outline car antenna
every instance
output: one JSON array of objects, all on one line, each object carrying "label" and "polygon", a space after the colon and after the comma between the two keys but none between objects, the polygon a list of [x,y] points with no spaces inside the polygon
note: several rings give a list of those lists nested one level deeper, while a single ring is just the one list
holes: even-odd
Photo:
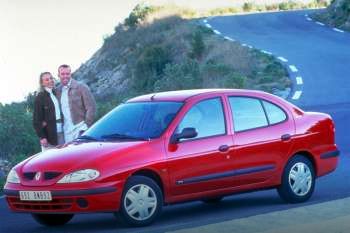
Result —
[{"label": "car antenna", "polygon": [[152,100],[150,101],[153,101],[155,97],[156,94],[152,95],[150,99]]}]

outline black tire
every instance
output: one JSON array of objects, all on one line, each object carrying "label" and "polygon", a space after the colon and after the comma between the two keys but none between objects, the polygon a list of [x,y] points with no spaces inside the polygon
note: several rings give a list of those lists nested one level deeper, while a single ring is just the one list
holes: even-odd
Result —
[{"label": "black tire", "polygon": [[[135,227],[150,225],[158,216],[161,212],[163,204],[163,195],[161,190],[157,183],[153,179],[143,176],[131,176],[125,185],[121,199],[119,212],[115,215],[122,221],[120,222],[125,223],[130,226],[137,226]],[[134,202],[135,206],[132,210],[139,208],[148,211],[145,213],[149,213],[149,216],[145,217],[141,216],[142,211],[138,211],[133,214],[128,213],[127,208],[132,206],[133,202],[128,198],[126,196],[129,191],[136,191],[140,196],[137,196],[137,201]],[[151,208],[148,205],[152,202],[146,203],[148,202],[144,199],[145,195],[141,196],[141,188],[145,190],[148,189],[147,199],[154,201]],[[147,205],[148,207],[143,207]]]},{"label": "black tire", "polygon": [[46,226],[58,226],[63,225],[70,221],[73,217],[75,215],[71,214],[32,214],[32,217],[40,224]]},{"label": "black tire", "polygon": [[207,204],[216,204],[220,203],[223,198],[224,197],[216,197],[212,198],[204,199],[201,201]]},{"label": "black tire", "polygon": [[[312,195],[314,190],[315,184],[315,172],[314,167],[312,163],[309,159],[304,156],[300,155],[296,155],[289,160],[285,167],[283,172],[281,185],[277,189],[280,196],[283,200],[289,203],[299,203],[307,201]],[[302,173],[300,176],[298,167],[298,165],[303,166],[301,170],[303,171],[304,175]],[[296,179],[300,180],[302,182],[299,182],[300,186],[296,185]],[[294,176],[297,172],[298,176]],[[292,178],[294,177],[300,177],[302,178]],[[305,188],[303,191],[301,187]],[[307,171],[308,168],[309,174]],[[303,186],[300,185],[303,184]]]}]

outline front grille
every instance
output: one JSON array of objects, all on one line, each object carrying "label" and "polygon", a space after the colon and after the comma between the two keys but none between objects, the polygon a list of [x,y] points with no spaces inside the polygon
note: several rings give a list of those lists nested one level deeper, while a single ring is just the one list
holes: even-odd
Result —
[{"label": "front grille", "polygon": [[[44,180],[50,180],[55,178],[61,175],[63,173],[59,172],[49,171],[48,172],[44,172]],[[24,171],[23,176],[26,180],[32,180],[34,179],[36,174],[38,173],[36,172],[25,172]]]},{"label": "front grille", "polygon": [[23,175],[25,179],[29,180],[33,180],[36,174],[36,172],[24,172]]},{"label": "front grille", "polygon": [[69,198],[61,198],[63,199],[56,198],[51,201],[22,201],[17,197],[8,197],[8,201],[12,207],[13,206],[16,210],[30,210],[39,211],[60,210],[67,210],[71,208],[73,203],[73,199]]},{"label": "front grille", "polygon": [[45,172],[44,175],[44,179],[46,180],[50,180],[55,178],[61,175],[63,173],[59,172]]}]

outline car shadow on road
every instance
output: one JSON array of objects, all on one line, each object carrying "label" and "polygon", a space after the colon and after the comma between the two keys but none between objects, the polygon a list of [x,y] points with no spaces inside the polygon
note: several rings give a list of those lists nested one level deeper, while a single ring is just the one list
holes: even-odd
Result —
[{"label": "car shadow on road", "polygon": [[[226,197],[220,202],[213,204],[206,204],[200,201],[189,202],[175,205],[165,206],[161,215],[153,225],[141,228],[128,228],[119,223],[112,214],[86,214],[76,215],[71,222],[64,226],[58,227],[43,227],[35,223],[31,224],[26,226],[25,232],[29,233],[33,232],[38,233],[51,232],[49,233],[62,232],[114,232],[117,230],[122,233],[125,232],[164,232],[216,223],[229,220],[236,219],[288,208],[289,205],[285,204],[277,195],[275,191],[264,191],[262,192],[245,194]],[[13,226],[13,229],[6,229],[7,232],[24,232],[22,231],[17,231],[18,226]]]}]

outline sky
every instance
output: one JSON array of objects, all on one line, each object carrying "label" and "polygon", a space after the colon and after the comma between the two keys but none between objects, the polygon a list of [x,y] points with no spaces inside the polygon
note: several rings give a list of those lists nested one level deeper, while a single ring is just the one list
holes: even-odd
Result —
[{"label": "sky", "polygon": [[[6,103],[22,101],[27,94],[38,89],[40,72],[49,71],[57,78],[57,67],[62,64],[70,64],[73,71],[90,58],[102,45],[104,36],[112,34],[116,25],[129,15],[134,6],[143,0],[0,0],[0,103]],[[149,0],[145,3],[157,4],[170,3],[194,8],[205,9],[241,4],[247,0]],[[258,4],[265,3],[279,2],[284,0],[251,0]],[[306,2],[311,0],[300,0]]]},{"label": "sky", "polygon": [[138,1],[134,0],[121,1],[117,0],[29,0],[0,0],[0,102],[4,104],[23,100],[28,93],[34,91],[38,88],[39,74],[44,71],[50,71],[57,79],[57,67],[61,64],[70,64],[73,70],[77,69],[83,63],[89,59],[102,45],[103,41],[103,37],[114,32],[114,27],[129,14]]}]

